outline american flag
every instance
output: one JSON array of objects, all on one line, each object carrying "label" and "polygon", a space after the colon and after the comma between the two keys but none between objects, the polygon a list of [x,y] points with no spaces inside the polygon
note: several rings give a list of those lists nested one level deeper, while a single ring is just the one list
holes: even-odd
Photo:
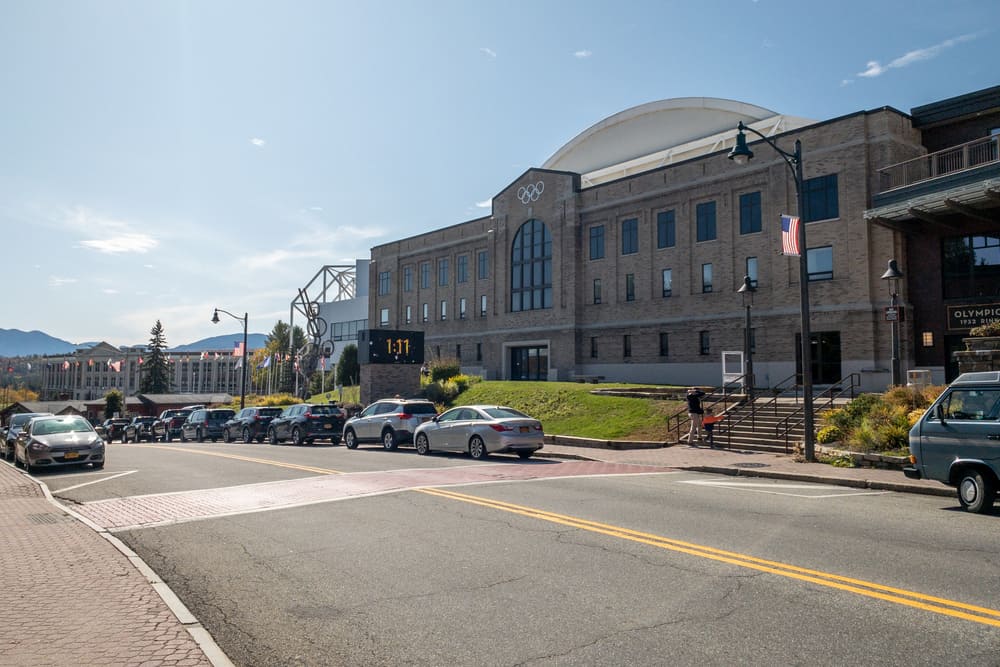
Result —
[{"label": "american flag", "polygon": [[801,256],[801,251],[799,245],[799,230],[800,220],[797,216],[781,215],[782,235],[782,253],[787,256]]},{"label": "american flag", "polygon": [[234,349],[232,356],[236,357],[240,357],[244,356],[245,349],[244,348],[244,344],[241,342],[234,342]]}]

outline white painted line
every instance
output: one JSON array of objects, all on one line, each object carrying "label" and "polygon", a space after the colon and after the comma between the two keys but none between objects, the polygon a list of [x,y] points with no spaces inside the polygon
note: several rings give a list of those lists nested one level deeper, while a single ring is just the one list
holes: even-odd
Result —
[{"label": "white painted line", "polygon": [[138,472],[137,470],[130,470],[99,479],[59,489],[52,490],[52,493],[61,493],[90,485],[112,480],[113,479]]},{"label": "white painted line", "polygon": [[[817,484],[785,484],[747,483],[699,480],[681,480],[681,483],[703,486],[721,487],[736,490],[811,499],[819,499],[843,497],[886,495],[893,491],[869,491],[855,490],[843,491],[845,487]],[[781,489],[837,489],[842,491],[834,493],[821,494],[793,493]]]}]

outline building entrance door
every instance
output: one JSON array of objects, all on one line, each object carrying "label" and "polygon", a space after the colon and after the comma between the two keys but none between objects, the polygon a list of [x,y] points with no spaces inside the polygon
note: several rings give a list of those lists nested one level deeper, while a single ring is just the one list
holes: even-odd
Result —
[{"label": "building entrance door", "polygon": [[[830,332],[811,332],[812,380],[814,384],[834,384],[842,378],[840,336],[839,330]],[[795,338],[796,362],[796,373],[801,376],[802,369],[801,352],[801,334],[796,334]]]},{"label": "building entrance door", "polygon": [[548,346],[526,346],[524,347],[514,347],[510,349],[510,380],[548,380]]}]

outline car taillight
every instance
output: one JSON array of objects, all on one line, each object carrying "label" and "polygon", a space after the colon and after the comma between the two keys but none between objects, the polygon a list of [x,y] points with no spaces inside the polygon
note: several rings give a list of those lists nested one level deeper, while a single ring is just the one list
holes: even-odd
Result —
[{"label": "car taillight", "polygon": [[501,432],[510,431],[514,430],[512,426],[501,424],[490,424],[490,426],[494,431]]},{"label": "car taillight", "polygon": [[259,415],[254,415],[254,421],[259,421],[261,420],[261,416]]},{"label": "car taillight", "polygon": [[403,412],[397,415],[401,420],[408,420],[412,418],[413,416],[412,414]]}]

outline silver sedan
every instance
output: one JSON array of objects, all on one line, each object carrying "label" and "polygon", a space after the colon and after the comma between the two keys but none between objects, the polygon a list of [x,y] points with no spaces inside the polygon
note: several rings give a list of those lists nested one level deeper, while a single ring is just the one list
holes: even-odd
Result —
[{"label": "silver sedan", "polygon": [[73,415],[36,417],[29,421],[18,435],[15,445],[15,465],[20,464],[30,473],[43,468],[49,468],[90,463],[96,470],[105,466],[105,443],[88,421],[82,417]]},{"label": "silver sedan", "polygon": [[521,459],[527,459],[535,452],[542,449],[544,433],[540,422],[511,407],[489,405],[472,405],[453,408],[418,426],[415,431],[414,443],[417,453],[424,455],[433,450],[467,452],[475,459],[482,459],[492,453],[516,453]]}]

